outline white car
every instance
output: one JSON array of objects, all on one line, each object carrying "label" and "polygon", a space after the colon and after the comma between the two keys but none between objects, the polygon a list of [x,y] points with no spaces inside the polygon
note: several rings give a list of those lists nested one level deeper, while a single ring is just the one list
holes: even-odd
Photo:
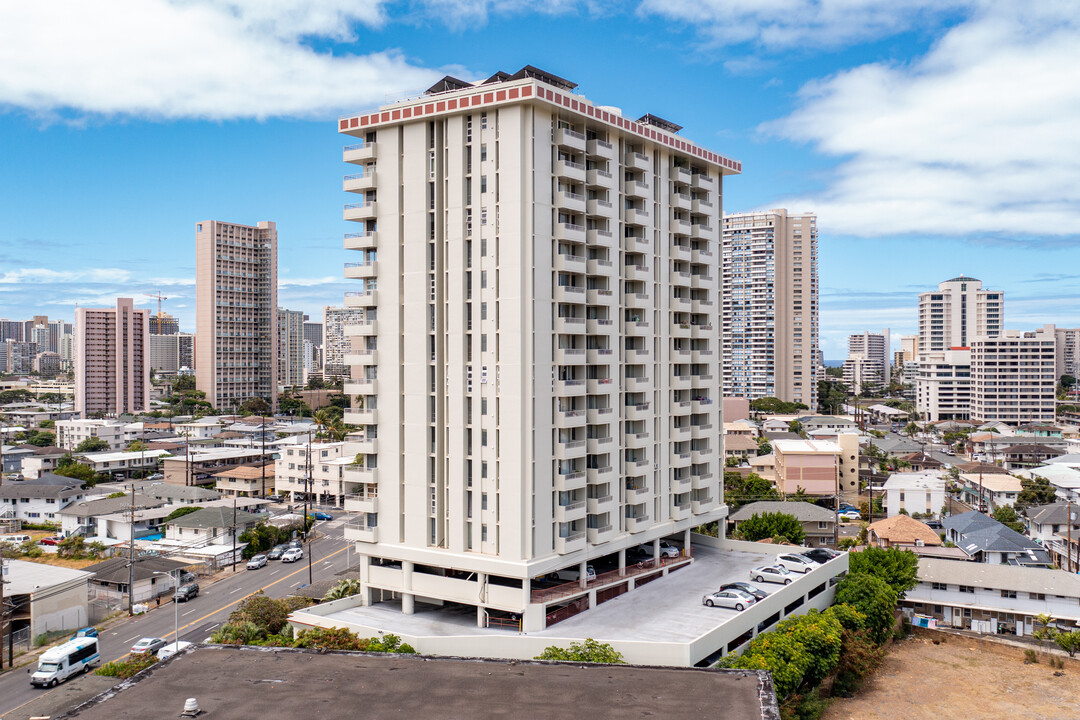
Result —
[{"label": "white car", "polygon": [[246,565],[247,570],[257,569],[267,565],[267,557],[263,554],[258,554],[249,559]]},{"label": "white car", "polygon": [[800,573],[805,573],[819,566],[818,563],[800,554],[790,553],[777,555],[776,564],[784,567],[790,571]]},{"label": "white car", "polygon": [[792,583],[792,574],[784,567],[779,565],[757,567],[750,571],[750,579],[759,582],[771,582],[786,585]]},{"label": "white car", "polygon": [[732,589],[722,590],[704,596],[702,600],[703,604],[708,607],[722,607],[729,608],[741,611],[755,603],[756,599],[751,595],[740,590]]},{"label": "white car", "polygon": [[299,548],[291,548],[282,554],[281,561],[284,563],[288,563],[295,562],[303,558],[304,556],[303,550]]},{"label": "white car", "polygon": [[180,652],[194,643],[183,641],[179,641],[164,646],[157,651],[157,658],[160,660],[170,657]]},{"label": "white car", "polygon": [[838,517],[842,519],[852,521],[861,519],[861,515],[859,511],[855,510],[846,510],[839,513]]},{"label": "white car", "polygon": [[[580,574],[578,566],[573,566],[561,569],[548,574],[547,579],[551,581],[560,581],[573,582],[579,580]],[[587,565],[586,570],[586,581],[593,581],[596,577],[596,571],[592,565]]]}]

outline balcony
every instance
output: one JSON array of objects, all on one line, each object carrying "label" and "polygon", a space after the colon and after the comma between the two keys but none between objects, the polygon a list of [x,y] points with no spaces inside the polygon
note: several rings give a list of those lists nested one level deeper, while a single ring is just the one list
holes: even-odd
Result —
[{"label": "balcony", "polygon": [[652,524],[648,515],[639,515],[641,516],[627,517],[625,519],[625,525],[627,532],[634,533],[640,532],[648,529]]},{"label": "balcony", "polygon": [[587,140],[586,149],[587,156],[600,157],[611,160],[615,159],[617,154],[614,144],[598,139]]},{"label": "balcony", "polygon": [[554,138],[554,144],[561,147],[575,151],[582,152],[586,150],[587,141],[585,135],[579,132],[566,128],[560,128],[555,129]]},{"label": "balcony", "polygon": [[711,216],[714,212],[714,207],[712,203],[704,199],[697,198],[692,201],[691,211],[696,214],[708,215]]},{"label": "balcony", "polygon": [[639,433],[624,433],[623,438],[623,448],[642,449],[651,444],[651,435],[647,432],[641,432]]},{"label": "balcony", "polygon": [[347,221],[364,221],[374,219],[377,213],[377,204],[375,201],[369,202],[348,204],[344,206],[343,213],[343,219]]},{"label": "balcony", "polygon": [[682,390],[691,389],[693,385],[692,376],[686,374],[682,375],[673,375],[671,379],[671,389]]},{"label": "balcony", "polygon": [[713,473],[703,473],[691,475],[691,485],[693,490],[703,490],[712,488],[714,485]]},{"label": "balcony", "polygon": [[[586,414],[584,410],[576,410],[560,411],[556,410],[554,414],[554,426],[558,429],[572,429],[584,427],[587,423]],[[580,441],[581,453],[574,453],[572,457],[584,457],[585,441]],[[563,443],[556,443],[556,447],[566,444]]]},{"label": "balcony", "polygon": [[352,495],[346,495],[344,499],[344,511],[347,513],[374,513],[378,512],[377,494],[356,494]]},{"label": "balcony", "polygon": [[689,452],[677,452],[672,450],[669,457],[669,462],[672,468],[688,468],[691,464],[691,457]]},{"label": "balcony", "polygon": [[715,189],[715,183],[713,178],[703,173],[694,173],[691,178],[691,186],[696,189],[702,189],[711,191]]},{"label": "balcony", "polygon": [[[692,414],[691,407],[691,403],[688,401],[678,401],[672,403],[670,406],[670,411],[673,417],[688,417]],[[673,382],[673,389],[680,389],[675,387]]]},{"label": "balcony", "polygon": [[[618,386],[609,378],[599,378],[589,379],[586,381],[588,394],[593,394],[608,393],[617,390]],[[596,409],[591,409],[590,413],[596,412],[602,415],[607,412],[611,412],[611,408],[600,408]],[[591,419],[590,422],[595,422]]]},{"label": "balcony", "polygon": [[613,251],[617,246],[616,240],[612,231],[593,228],[586,231],[586,235],[587,243],[594,246],[603,247]]},{"label": "balcony", "polygon": [[377,409],[362,409],[354,411],[346,411],[344,417],[344,422],[353,425],[372,425],[377,424]]},{"label": "balcony", "polygon": [[652,495],[651,490],[646,486],[638,487],[625,487],[623,493],[623,501],[628,505],[635,505],[643,503],[650,499]]},{"label": "balcony", "polygon": [[584,317],[555,317],[553,320],[553,328],[555,333],[562,334],[584,334],[586,331],[586,322]]},{"label": "balcony", "polygon": [[[615,296],[611,290],[601,289],[589,289],[586,294],[586,303],[591,306],[599,306],[613,308],[616,304]],[[592,329],[587,332],[595,332]],[[610,325],[611,321],[606,321]],[[594,321],[588,321],[589,324]]]},{"label": "balcony", "polygon": [[670,361],[680,363],[688,363],[692,361],[692,353],[688,348],[682,347],[674,347],[670,353]]},{"label": "balcony", "polygon": [[378,483],[378,473],[377,468],[362,467],[354,466],[346,466],[343,470],[342,480],[347,483],[372,485]]},{"label": "balcony", "polygon": [[637,405],[625,405],[623,409],[624,419],[629,421],[642,420],[647,420],[652,419],[652,415],[649,403],[644,403]]},{"label": "balcony", "polygon": [[610,436],[604,437],[593,437],[587,439],[587,452],[590,454],[595,454],[612,451],[615,448],[614,437]]},{"label": "balcony", "polygon": [[649,186],[645,182],[633,180],[624,181],[623,188],[624,195],[631,198],[635,198],[643,200],[649,200],[651,195]]},{"label": "balcony", "polygon": [[556,505],[554,509],[554,520],[557,522],[572,522],[585,519],[587,513],[585,500],[579,500],[566,505]]},{"label": "balcony", "polygon": [[713,326],[710,324],[691,324],[691,337],[697,339],[708,339],[713,338]]},{"label": "balcony", "polygon": [[713,351],[709,350],[694,350],[692,353],[692,362],[697,363],[708,363],[713,361],[714,357]]},{"label": "balcony", "polygon": [[706,225],[701,223],[694,223],[691,227],[691,236],[696,239],[716,241],[717,238],[715,226]]},{"label": "balcony", "polygon": [[586,365],[585,348],[555,348],[553,351],[553,363],[559,365]]},{"label": "balcony", "polygon": [[614,509],[616,505],[614,496],[610,494],[600,497],[593,497],[587,498],[587,510],[588,514],[595,515],[610,511]]},{"label": "balcony", "polygon": [[692,208],[692,199],[690,195],[676,192],[671,192],[669,195],[669,203],[672,208],[688,211]]},{"label": "balcony", "polygon": [[373,438],[363,437],[355,439],[350,436],[347,440],[349,447],[355,447],[356,452],[364,454],[374,454],[378,452],[378,438]]},{"label": "balcony", "polygon": [[555,206],[556,208],[572,212],[586,212],[586,197],[583,195],[563,190],[555,193]]},{"label": "balcony", "polygon": [[651,168],[651,164],[649,157],[644,154],[636,152],[628,152],[624,154],[623,165],[628,169],[647,171]]},{"label": "balcony", "polygon": [[682,235],[689,235],[692,229],[690,221],[684,218],[680,218],[672,217],[669,227],[671,232]]},{"label": "balcony", "polygon": [[345,337],[368,336],[373,336],[377,335],[377,320],[370,319],[351,324],[345,326],[344,331]]},{"label": "balcony", "polygon": [[717,499],[711,496],[700,499],[691,500],[691,509],[693,514],[699,514],[707,512],[713,509],[717,506]]},{"label": "balcony", "polygon": [[640,348],[636,349],[627,349],[624,353],[624,359],[626,363],[633,364],[641,364],[651,362],[651,351],[645,348]]},{"label": "balcony", "polygon": [[692,174],[689,168],[685,167],[679,167],[673,166],[671,170],[671,178],[674,183],[682,185],[689,185],[692,181]]},{"label": "balcony", "polygon": [[652,253],[652,248],[649,240],[643,237],[629,236],[631,237],[624,237],[622,241],[622,246],[625,251],[629,252],[648,253]]},{"label": "balcony", "polygon": [[624,279],[633,280],[638,280],[648,282],[652,280],[652,271],[648,266],[642,265],[626,265],[625,263],[622,267],[622,275]]},{"label": "balcony", "polygon": [[377,262],[373,261],[369,263],[346,263],[344,267],[344,279],[362,279],[375,278],[377,275]]},{"label": "balcony", "polygon": [[[554,456],[558,459],[563,460],[584,459],[586,455],[586,444],[585,440],[574,440],[566,442],[556,442],[554,445]],[[570,411],[579,414],[574,417],[580,418],[582,428],[585,423],[585,416],[584,411]],[[560,414],[565,415],[570,413],[557,413],[557,418]]]},{"label": "balcony", "polygon": [[568,554],[586,549],[586,533],[583,531],[574,531],[565,536],[556,536],[555,541],[555,549],[558,554]]},{"label": "balcony", "polygon": [[670,509],[670,515],[673,520],[678,521],[687,519],[691,516],[692,508],[692,502],[679,503],[677,504],[673,502]]},{"label": "balcony", "polygon": [[626,308],[633,309],[642,310],[642,311],[651,309],[651,297],[646,293],[625,293],[623,297],[623,304]]},{"label": "balcony", "polygon": [[358,379],[344,382],[343,393],[350,396],[355,395],[372,395],[377,394],[377,379]]},{"label": "balcony", "polygon": [[556,380],[554,387],[554,393],[556,397],[577,397],[586,395],[586,385],[585,380]]},{"label": "balcony", "polygon": [[693,254],[690,248],[684,244],[674,243],[670,245],[671,258],[675,260],[687,261],[688,262],[692,260]]},{"label": "balcony", "polygon": [[343,528],[345,540],[352,541],[372,543],[376,543],[378,540],[377,526],[368,526],[365,520],[347,522]]},{"label": "balcony", "polygon": [[671,336],[677,338],[690,339],[692,335],[692,330],[689,323],[673,323],[670,327]]},{"label": "balcony", "polygon": [[623,382],[623,387],[624,391],[638,392],[645,391],[650,391],[654,389],[654,384],[651,378],[646,376],[639,376],[635,377],[626,377]]},{"label": "balcony", "polygon": [[696,313],[711,313],[714,307],[714,301],[707,299],[696,299],[692,301],[692,311]]},{"label": "balcony", "polygon": [[694,464],[702,464],[711,461],[716,455],[716,454],[712,447],[707,447],[700,449],[691,451],[691,459]]},{"label": "balcony", "polygon": [[715,289],[714,277],[701,274],[693,274],[691,278],[691,286],[696,289]]},{"label": "balcony", "polygon": [[567,180],[579,182],[585,182],[586,178],[586,169],[584,165],[579,163],[561,159],[555,162],[554,172],[556,176]]},{"label": "balcony", "polygon": [[688,441],[693,436],[689,426],[681,426],[679,427],[672,427],[670,430],[669,437],[671,441],[676,442]]},{"label": "balcony", "polygon": [[671,310],[677,312],[692,312],[692,303],[690,299],[686,297],[673,296],[671,300]]},{"label": "balcony", "polygon": [[591,544],[601,544],[609,541],[615,537],[616,533],[614,526],[610,524],[594,528],[587,528],[588,542]]},{"label": "balcony", "polygon": [[569,223],[556,222],[553,228],[553,234],[555,239],[569,242],[580,243],[585,243],[587,238],[585,226]]},{"label": "balcony", "polygon": [[606,482],[614,482],[618,476],[613,466],[606,466],[598,468],[591,468],[587,469],[587,480],[589,485],[594,485]]},{"label": "balcony", "polygon": [[689,288],[691,283],[691,276],[689,272],[677,271],[671,270],[673,271],[669,271],[669,284],[681,286]]},{"label": "balcony", "polygon": [[598,169],[591,169],[587,171],[586,180],[586,186],[593,188],[601,188],[609,190],[613,190],[617,188],[617,181],[612,173]]},{"label": "balcony", "polygon": [[587,260],[586,267],[587,274],[592,276],[609,277],[613,275],[614,268],[613,261],[594,258]]},{"label": "balcony", "polygon": [[587,270],[587,262],[585,256],[565,253],[557,253],[555,260],[555,270],[560,271],[584,274]]},{"label": "balcony", "polygon": [[640,316],[633,316],[640,319],[626,321],[623,328],[624,334],[635,337],[651,337],[651,332],[649,323]]},{"label": "balcony", "polygon": [[374,188],[376,181],[376,174],[375,170],[365,170],[365,172],[358,174],[348,175],[343,178],[343,190],[347,192],[359,192],[361,193]]},{"label": "balcony", "polygon": [[613,350],[609,348],[591,348],[586,350],[586,362],[591,365],[608,365],[613,363],[615,359]]},{"label": "balcony", "polygon": [[670,493],[675,494],[682,494],[692,491],[692,486],[689,475],[686,477],[672,479],[670,485]]},{"label": "balcony", "polygon": [[351,250],[364,250],[377,248],[377,231],[369,231],[367,232],[361,232],[345,234],[343,243],[344,249]]},{"label": "balcony", "polygon": [[365,308],[377,306],[377,291],[373,290],[364,292],[357,291],[355,292],[346,292],[344,298],[345,307],[354,308],[358,307]]},{"label": "balcony", "polygon": [[586,291],[583,286],[557,285],[554,290],[554,301],[561,303],[585,304],[586,300]]},{"label": "balcony", "polygon": [[629,225],[642,226],[651,226],[651,217],[648,211],[643,209],[626,209],[624,212],[624,222]]},{"label": "balcony", "polygon": [[611,202],[595,198],[589,198],[586,203],[586,214],[590,216],[598,216],[607,217],[613,215],[613,206]]},{"label": "balcony", "polygon": [[353,353],[348,353],[344,355],[344,364],[347,366],[368,366],[377,364],[377,350],[366,350]]},{"label": "balcony", "polygon": [[348,163],[357,164],[363,164],[369,161],[376,159],[377,153],[377,147],[376,143],[363,143],[344,147],[343,152],[343,161]]},{"label": "balcony", "polygon": [[559,492],[570,492],[580,490],[585,488],[587,484],[587,477],[585,471],[577,471],[566,474],[556,474],[554,480],[554,489]]}]

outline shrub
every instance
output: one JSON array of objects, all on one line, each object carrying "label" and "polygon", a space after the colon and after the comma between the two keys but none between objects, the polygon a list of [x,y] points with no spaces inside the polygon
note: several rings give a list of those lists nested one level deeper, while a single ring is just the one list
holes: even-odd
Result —
[{"label": "shrub", "polygon": [[95,674],[102,676],[115,677],[123,679],[129,678],[154,664],[157,661],[152,652],[147,652],[130,656],[129,660],[117,662],[109,662],[104,664],[96,670]]},{"label": "shrub", "polygon": [[563,648],[556,646],[550,646],[534,659],[615,664],[626,664],[622,654],[618,652],[609,644],[599,642],[588,637],[583,643],[571,643],[570,648]]},{"label": "shrub", "polygon": [[845,628],[842,634],[841,650],[836,677],[832,690],[834,695],[849,697],[860,689],[867,675],[877,668],[885,654],[884,648],[875,644],[868,631],[864,630],[853,631]]},{"label": "shrub", "polygon": [[755,514],[750,518],[740,523],[736,534],[741,539],[749,541],[756,541],[768,538],[784,537],[794,544],[801,544],[805,539],[805,534],[801,524],[795,516],[779,512],[770,512],[772,513]]},{"label": "shrub", "polygon": [[874,642],[880,645],[887,641],[892,633],[897,596],[891,587],[884,581],[872,575],[862,574],[850,574],[839,583],[835,600],[837,604],[848,604],[865,617],[865,626]]},{"label": "shrub", "polygon": [[1039,660],[1037,654],[1034,650],[1028,649],[1024,651],[1024,664],[1038,664]]},{"label": "shrub", "polygon": [[174,510],[165,518],[164,522],[167,523],[171,521],[202,509],[202,506],[193,505],[178,508]]},{"label": "shrub", "polygon": [[918,558],[912,551],[893,548],[868,548],[849,556],[849,575],[873,575],[882,580],[892,588],[898,599],[902,599],[907,591],[913,589],[917,584]]},{"label": "shrub", "polygon": [[359,580],[353,579],[343,579],[329,590],[321,600],[324,602],[341,599],[353,596],[361,592],[362,584]]}]

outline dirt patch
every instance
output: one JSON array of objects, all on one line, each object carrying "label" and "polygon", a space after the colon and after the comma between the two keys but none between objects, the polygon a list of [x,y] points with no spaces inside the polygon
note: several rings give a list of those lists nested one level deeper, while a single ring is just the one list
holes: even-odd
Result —
[{"label": "dirt patch", "polygon": [[20,559],[30,562],[74,569],[81,569],[94,564],[102,562],[103,558],[95,559],[75,560],[59,558],[54,555],[44,555],[37,558],[31,558],[25,557]]},{"label": "dirt patch", "polygon": [[1023,665],[1022,650],[1003,652],[981,647],[978,640],[953,635],[937,646],[930,637],[915,636],[890,647],[889,655],[855,698],[834,700],[822,720],[963,720],[1008,718],[1030,720],[1058,720],[1080,716],[1076,701],[1080,694],[1080,662],[1065,659],[1064,675],[1058,678],[1044,657],[1039,664]]}]

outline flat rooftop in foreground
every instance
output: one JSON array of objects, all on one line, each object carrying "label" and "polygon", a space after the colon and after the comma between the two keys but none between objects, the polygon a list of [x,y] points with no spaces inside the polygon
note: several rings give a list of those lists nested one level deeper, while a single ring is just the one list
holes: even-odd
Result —
[{"label": "flat rooftop in foreground", "polygon": [[196,646],[62,716],[96,720],[177,718],[187,698],[196,698],[204,718],[311,718],[351,720],[361,714],[365,718],[558,718],[587,717],[591,720],[625,720],[629,717],[754,719],[779,717],[769,675],[752,671],[682,669],[659,667],[597,665],[308,651],[276,648],[245,648],[229,646]]}]

